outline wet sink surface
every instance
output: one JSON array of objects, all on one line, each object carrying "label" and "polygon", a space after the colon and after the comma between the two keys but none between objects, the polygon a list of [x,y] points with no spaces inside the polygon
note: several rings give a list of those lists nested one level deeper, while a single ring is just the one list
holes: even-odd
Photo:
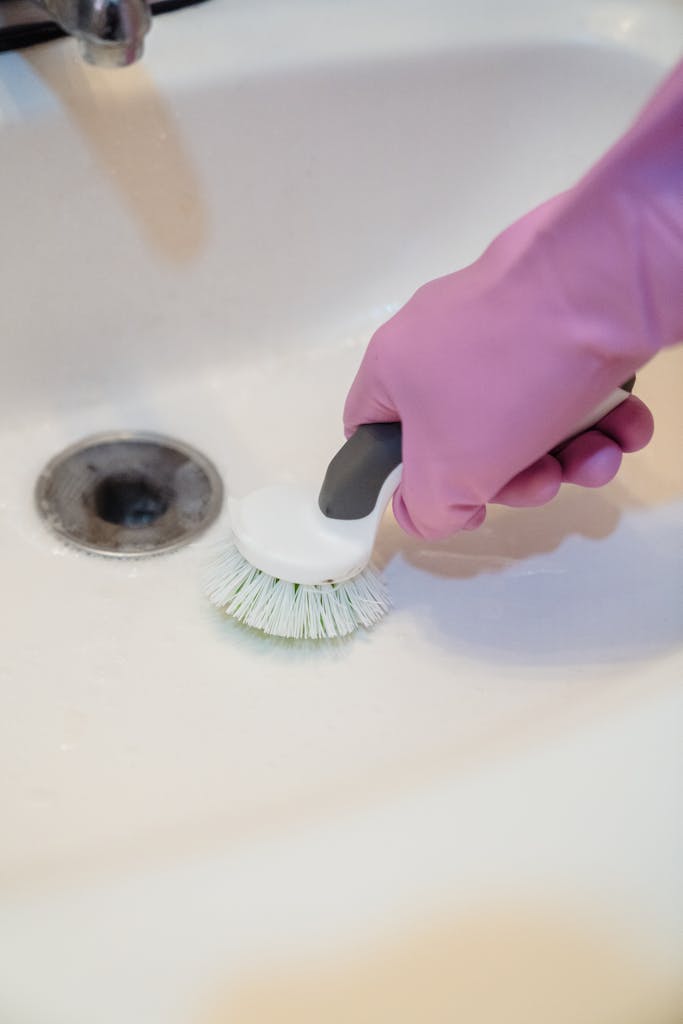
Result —
[{"label": "wet sink surface", "polygon": [[[18,943],[4,984],[19,1008],[43,1006],[35,1020],[57,1021],[23,983],[30,949],[42,950],[31,914],[64,923],[47,892],[86,876],[90,882],[262,841],[321,820],[348,820],[515,760],[537,744],[603,722],[605,729],[630,709],[680,705],[682,516],[680,351],[661,358],[641,373],[637,390],[655,409],[658,436],[647,451],[627,458],[617,482],[595,494],[568,488],[549,508],[523,512],[495,509],[482,530],[432,547],[407,539],[388,517],[377,546],[396,608],[375,631],[337,644],[300,646],[265,640],[222,618],[202,597],[200,571],[225,529],[225,520],[194,545],[158,560],[116,562],[76,553],[47,533],[33,512],[32,486],[48,458],[88,433],[130,427],[180,437],[212,458],[231,494],[277,479],[318,480],[339,443],[342,400],[371,332],[421,281],[466,263],[510,218],[571,182],[623,128],[670,62],[666,10],[650,23],[637,4],[639,37],[597,5],[575,5],[575,18],[536,33],[532,3],[516,29],[406,2],[400,5],[390,40],[377,30],[385,11],[348,7],[333,43],[313,19],[309,45],[290,25],[276,60],[258,33],[258,11],[200,8],[156,24],[147,65],[118,74],[90,71],[73,62],[67,43],[0,58],[0,130],[3,140],[4,297],[0,325],[4,371],[0,386],[0,558],[5,586],[1,650],[0,799],[4,818],[0,873],[5,890],[24,893],[7,917]],[[213,28],[231,38],[229,63],[211,43],[202,69],[173,61],[181,40],[204,40]],[[437,814],[424,826],[426,847],[456,842],[447,815]],[[644,872],[670,888],[682,875],[648,851]],[[92,1010],[65,982],[60,1001],[73,1023]],[[651,785],[674,801],[669,761]],[[74,948],[88,945],[87,913],[74,925]],[[302,3],[290,9],[293,27],[313,16]],[[236,885],[228,867],[214,866],[216,884]],[[570,812],[562,820],[570,837],[582,827]],[[164,1018],[152,996],[145,1024]],[[126,896],[132,906],[152,891],[144,886]],[[527,823],[529,851],[537,840],[533,814]],[[357,895],[359,921],[374,900]],[[432,869],[414,860],[415,878]],[[593,769],[604,769],[596,741]]]},{"label": "wet sink surface", "polygon": [[[60,435],[53,422],[2,436],[0,452],[14,491],[4,490],[3,564],[13,580],[1,665],[10,703],[2,754],[6,762],[4,806],[18,824],[3,839],[3,869],[12,873],[74,855],[91,854],[166,830],[218,834],[281,814],[284,806],[318,807],[351,795],[360,798],[447,770],[480,751],[481,745],[533,723],[550,711],[571,713],[601,690],[622,691],[645,677],[653,688],[680,678],[680,503],[670,499],[671,446],[665,426],[650,452],[629,460],[617,484],[596,494],[568,489],[551,509],[522,513],[496,509],[480,532],[431,547],[404,537],[392,521],[386,522],[377,548],[396,608],[375,631],[333,644],[290,644],[263,638],[226,620],[202,599],[200,571],[222,535],[220,526],[204,541],[172,556],[118,563],[68,550],[37,521],[31,506],[31,485],[53,443],[103,428],[113,417],[182,435],[213,456],[228,487],[240,491],[271,476],[299,473],[312,480],[339,440],[338,410],[362,345],[351,342],[221,372],[158,391],[145,412],[123,404],[60,417]],[[664,390],[675,359],[643,375],[642,392]],[[262,412],[257,430],[249,423],[255,403]]]}]

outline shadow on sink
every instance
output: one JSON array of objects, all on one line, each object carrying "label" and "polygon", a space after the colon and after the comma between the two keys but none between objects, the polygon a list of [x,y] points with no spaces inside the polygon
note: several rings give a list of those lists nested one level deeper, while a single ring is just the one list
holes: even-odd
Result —
[{"label": "shadow on sink", "polygon": [[597,494],[566,486],[550,508],[525,510],[493,509],[484,527],[474,533],[463,533],[441,543],[428,545],[404,535],[394,521],[384,530],[377,549],[379,563],[385,569],[397,609],[417,614],[428,633],[449,648],[488,659],[531,663],[622,662],[646,657],[681,644],[683,629],[675,563],[681,560],[680,523],[669,505],[647,509],[647,522],[640,520],[628,494],[615,484],[606,492]]},{"label": "shadow on sink", "polygon": [[392,518],[380,535],[375,554],[379,567],[385,569],[397,555],[421,571],[438,577],[461,580],[505,570],[532,558],[555,551],[567,539],[576,535],[593,540],[605,539],[613,534],[621,519],[622,509],[601,494],[565,487],[549,507],[516,510],[490,505],[484,526],[475,531],[464,531],[442,541],[428,542],[407,536]]}]

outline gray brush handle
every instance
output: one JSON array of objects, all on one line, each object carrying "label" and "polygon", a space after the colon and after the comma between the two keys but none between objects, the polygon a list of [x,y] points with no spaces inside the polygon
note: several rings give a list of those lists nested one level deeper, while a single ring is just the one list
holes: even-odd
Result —
[{"label": "gray brush handle", "polygon": [[[382,488],[389,475],[402,462],[402,430],[400,422],[362,424],[334,457],[328,467],[319,496],[319,507],[326,517],[339,520],[356,520],[364,518],[373,511]],[[620,387],[625,399],[633,388],[635,381],[635,376]],[[560,449],[554,448],[552,455]]]},{"label": "gray brush handle", "polygon": [[326,517],[341,520],[357,520],[369,515],[375,507],[379,494],[388,476],[402,462],[402,428],[400,422],[367,424],[360,426],[330,462],[319,496],[319,507]]}]

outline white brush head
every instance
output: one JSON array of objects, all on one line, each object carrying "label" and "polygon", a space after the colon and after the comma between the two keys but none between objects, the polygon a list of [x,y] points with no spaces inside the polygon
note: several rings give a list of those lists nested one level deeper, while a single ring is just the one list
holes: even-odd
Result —
[{"label": "white brush head", "polygon": [[359,520],[343,520],[326,517],[319,508],[317,495],[292,485],[275,485],[256,491],[241,499],[230,499],[228,505],[233,531],[232,541],[212,566],[207,579],[207,594],[214,604],[243,623],[272,635],[298,639],[330,639],[347,635],[360,627],[372,627],[389,609],[388,593],[376,571],[368,566],[382,514],[398,482],[400,466],[387,479],[371,512]]},{"label": "white brush head", "polygon": [[207,573],[206,588],[209,599],[224,612],[251,627],[274,636],[296,639],[332,639],[348,635],[359,628],[372,626],[386,613],[390,605],[388,594],[378,574],[370,566],[347,582],[316,585],[302,585],[273,577],[249,563],[234,544],[228,544]]},{"label": "white brush head", "polygon": [[241,499],[230,498],[228,504],[235,544],[247,561],[268,575],[294,583],[312,585],[341,582],[352,578],[362,571],[370,560],[378,527],[390,496],[396,488],[401,467],[387,479],[371,513],[360,519],[344,520],[328,518],[319,509],[317,494],[298,486],[282,484],[269,486],[251,493]]}]

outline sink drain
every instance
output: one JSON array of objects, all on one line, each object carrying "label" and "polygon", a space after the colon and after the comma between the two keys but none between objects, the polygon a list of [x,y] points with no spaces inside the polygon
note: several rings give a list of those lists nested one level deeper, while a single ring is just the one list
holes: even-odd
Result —
[{"label": "sink drain", "polygon": [[46,466],[36,485],[36,500],[40,515],[56,533],[78,547],[102,554],[120,556],[144,556],[171,550],[189,542],[216,519],[222,503],[222,485],[219,475],[209,460],[188,445],[166,437],[145,433],[114,433],[87,438],[56,456]]}]

